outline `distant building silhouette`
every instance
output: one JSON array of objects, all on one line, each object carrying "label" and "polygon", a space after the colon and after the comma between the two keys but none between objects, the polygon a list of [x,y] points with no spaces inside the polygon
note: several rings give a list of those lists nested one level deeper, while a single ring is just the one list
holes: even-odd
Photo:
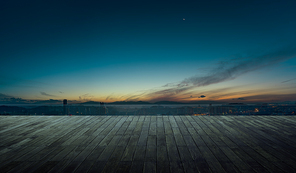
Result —
[{"label": "distant building silhouette", "polygon": [[63,105],[66,106],[67,104],[67,99],[64,99],[63,101]]},{"label": "distant building silhouette", "polygon": [[64,115],[67,115],[68,111],[67,110],[67,99],[64,99],[63,102],[63,111]]}]

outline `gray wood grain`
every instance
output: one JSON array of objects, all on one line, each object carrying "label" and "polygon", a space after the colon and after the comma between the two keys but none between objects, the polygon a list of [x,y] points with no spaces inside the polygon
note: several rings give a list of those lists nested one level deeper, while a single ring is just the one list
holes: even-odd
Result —
[{"label": "gray wood grain", "polygon": [[164,116],[158,115],[156,116],[0,116],[0,172],[255,172],[259,173],[266,172],[296,172],[296,116]]}]

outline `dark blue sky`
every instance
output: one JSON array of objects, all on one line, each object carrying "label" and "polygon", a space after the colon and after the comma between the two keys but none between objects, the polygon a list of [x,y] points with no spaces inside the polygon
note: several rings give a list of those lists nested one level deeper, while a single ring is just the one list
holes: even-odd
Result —
[{"label": "dark blue sky", "polygon": [[[30,0],[22,1],[0,1],[0,8],[1,21],[0,26],[1,37],[0,48],[1,55],[0,84],[0,99],[21,98],[25,100],[32,99],[58,99],[110,101],[127,100],[176,100],[180,101],[201,100],[229,100],[242,98],[247,101],[295,101],[296,91],[295,87],[296,57],[295,43],[296,37],[296,1],[292,0],[232,1],[102,1],[34,1]],[[200,94],[207,97],[200,98]]]}]

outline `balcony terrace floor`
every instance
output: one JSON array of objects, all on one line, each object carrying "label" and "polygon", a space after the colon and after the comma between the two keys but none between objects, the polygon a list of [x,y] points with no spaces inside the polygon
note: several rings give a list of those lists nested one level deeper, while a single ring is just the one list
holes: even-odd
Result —
[{"label": "balcony terrace floor", "polygon": [[230,172],[296,172],[296,116],[0,116],[0,172],[109,172]]}]

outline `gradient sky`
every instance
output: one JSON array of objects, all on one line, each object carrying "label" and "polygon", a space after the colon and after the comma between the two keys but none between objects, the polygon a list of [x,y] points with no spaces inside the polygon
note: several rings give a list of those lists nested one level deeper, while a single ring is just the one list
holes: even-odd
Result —
[{"label": "gradient sky", "polygon": [[189,1],[185,0],[171,1],[122,1],[116,0],[104,1],[86,0],[82,1],[74,0],[69,1],[57,0],[44,1],[40,0],[14,0],[12,1],[0,1],[0,59],[0,101],[12,102],[16,101],[62,99],[85,101],[89,100],[110,102],[127,100],[158,101],[162,100],[181,101],[191,101],[210,100],[248,102],[267,102],[296,101],[296,0],[286,0],[210,1]]}]

